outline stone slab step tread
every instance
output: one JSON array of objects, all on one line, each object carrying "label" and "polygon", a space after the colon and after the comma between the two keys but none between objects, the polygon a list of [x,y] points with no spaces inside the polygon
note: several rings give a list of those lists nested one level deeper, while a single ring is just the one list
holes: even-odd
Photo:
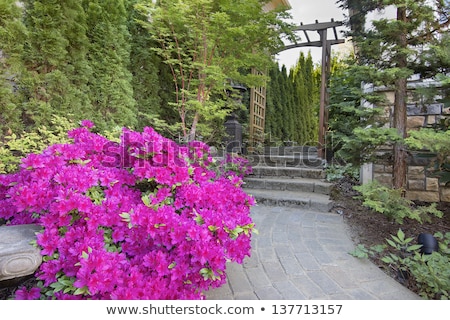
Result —
[{"label": "stone slab step tread", "polygon": [[322,194],[307,192],[283,191],[277,190],[253,189],[244,189],[247,193],[255,198],[256,203],[272,206],[301,207],[300,208],[314,209],[323,212],[329,212],[332,208],[332,202],[328,196]]},{"label": "stone slab step tread", "polygon": [[326,177],[325,170],[318,168],[300,167],[280,167],[260,166],[256,166],[252,168],[254,172],[248,177],[264,177],[268,176],[285,177],[297,177],[304,178],[323,179]]},{"label": "stone slab step tread", "polygon": [[311,192],[324,194],[329,196],[332,184],[323,180],[318,179],[304,178],[293,178],[289,177],[285,178],[281,177],[267,177],[263,178],[249,177],[244,178],[244,188],[255,189],[281,190],[292,191]]},{"label": "stone slab step tread", "polygon": [[323,164],[321,160],[308,159],[300,157],[300,158],[285,157],[279,158],[274,158],[264,157],[258,158],[249,158],[249,161],[252,166],[259,166],[276,167],[299,168],[316,168],[320,169],[323,168]]}]

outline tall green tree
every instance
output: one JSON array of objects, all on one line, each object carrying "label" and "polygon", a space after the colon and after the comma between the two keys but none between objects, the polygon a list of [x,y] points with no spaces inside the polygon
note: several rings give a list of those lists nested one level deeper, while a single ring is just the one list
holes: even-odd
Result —
[{"label": "tall green tree", "polygon": [[130,43],[130,34],[128,30],[128,18],[125,0],[87,0],[82,2],[86,14],[87,30],[87,36],[89,40],[89,51],[87,55],[93,76],[89,84],[91,105],[99,121],[100,127],[105,128],[109,126],[122,125],[137,127],[137,112],[135,100],[133,96],[132,75],[129,69],[131,48]]},{"label": "tall green tree", "polygon": [[91,73],[86,57],[87,50],[86,25],[83,9],[77,1],[73,0],[66,1],[56,0],[44,0],[40,1],[23,1],[24,9],[24,22],[29,36],[24,43],[24,50],[22,58],[26,69],[20,76],[20,85],[26,95],[22,105],[24,123],[29,126],[50,124],[53,115],[72,115],[76,118],[82,115],[89,116],[89,93],[88,83]]},{"label": "tall green tree", "polygon": [[130,33],[130,63],[129,67],[132,77],[133,94],[136,102],[137,116],[137,129],[139,130],[146,126],[154,127],[160,133],[173,138],[178,135],[178,131],[171,126],[178,121],[177,115],[172,108],[168,107],[168,101],[174,101],[173,89],[171,89],[173,81],[170,75],[170,70],[167,65],[163,63],[161,58],[152,48],[159,44],[152,39],[150,33],[137,21],[145,19],[140,12],[135,9],[135,5],[140,0],[131,0],[127,2],[128,22],[128,29]]},{"label": "tall green tree", "polygon": [[268,141],[265,142],[271,144],[276,144],[280,138],[281,134],[281,126],[282,128],[280,117],[279,102],[281,98],[280,95],[280,90],[278,78],[280,73],[280,67],[278,63],[273,63],[268,70],[268,75],[270,79],[267,85],[266,92],[266,105],[265,128],[265,132],[267,136]]},{"label": "tall green tree", "polygon": [[[171,68],[176,95],[175,107],[179,115],[182,135],[188,140],[194,139],[201,123],[213,123],[219,119],[223,120],[230,111],[231,103],[225,104],[226,94],[231,89],[230,80],[243,84],[249,87],[263,85],[266,77],[258,76],[251,72],[252,67],[263,71],[271,61],[271,55],[282,45],[281,36],[282,31],[290,32],[292,28],[282,19],[289,16],[286,11],[263,12],[262,7],[267,1],[255,0],[244,1],[218,0],[193,0],[189,1],[173,0],[151,1],[139,1],[137,8],[146,18],[142,22],[159,46],[156,51]],[[202,126],[203,134],[207,133],[208,126]]]},{"label": "tall green tree", "polygon": [[315,143],[317,141],[318,131],[318,109],[317,111],[319,93],[318,89],[320,84],[315,76],[315,68],[310,51],[306,57],[304,53],[301,53],[297,63],[291,72],[295,89],[295,95],[297,99],[296,106],[296,128],[298,136],[297,136],[296,140],[301,144]]},{"label": "tall green tree", "polygon": [[22,111],[19,105],[20,99],[18,91],[17,93],[18,78],[23,71],[23,63],[22,59],[23,53],[23,44],[27,36],[27,30],[22,21],[23,9],[13,0],[0,1],[0,138],[8,131],[20,131],[24,128],[21,119],[21,115]]},{"label": "tall green tree", "polygon": [[266,116],[266,132],[271,138],[273,142],[281,143],[282,142],[291,141],[301,145],[316,144],[318,132],[318,117],[319,85],[320,77],[317,76],[317,68],[315,67],[310,53],[306,56],[301,52],[296,65],[289,70],[289,75],[286,67],[275,64],[269,69],[270,82],[268,82]]},{"label": "tall green tree", "polygon": [[[342,7],[348,8],[353,15],[349,20],[353,27],[351,35],[356,47],[358,60],[363,65],[370,66],[379,72],[373,72],[374,77],[371,79],[367,78],[367,82],[381,83],[393,88],[395,95],[392,120],[393,126],[401,137],[406,138],[406,126],[407,82],[409,77],[414,74],[419,73],[429,76],[436,70],[429,69],[429,56],[423,53],[428,50],[430,44],[439,40],[449,24],[448,13],[449,1],[408,0],[366,1],[340,0]],[[405,144],[399,140],[393,147],[393,187],[402,189],[406,184],[406,162],[407,154]],[[389,7],[396,11],[393,19],[383,18],[373,21],[371,28],[366,22],[366,15],[376,10],[384,10]]]}]

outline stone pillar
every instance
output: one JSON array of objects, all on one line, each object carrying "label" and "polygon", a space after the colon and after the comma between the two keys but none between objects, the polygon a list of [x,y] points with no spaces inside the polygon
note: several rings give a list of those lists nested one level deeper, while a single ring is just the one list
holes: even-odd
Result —
[{"label": "stone pillar", "polygon": [[0,226],[0,281],[16,278],[33,274],[35,272],[42,262],[42,257],[40,253],[40,249],[32,245],[31,241],[36,240],[36,233],[40,231],[41,227],[37,225],[29,224],[28,225],[6,226]]}]

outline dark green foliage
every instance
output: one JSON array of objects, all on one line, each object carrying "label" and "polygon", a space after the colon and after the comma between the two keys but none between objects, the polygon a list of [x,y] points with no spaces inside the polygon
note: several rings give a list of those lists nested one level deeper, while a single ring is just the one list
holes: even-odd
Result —
[{"label": "dark green foliage", "polygon": [[[391,124],[401,138],[407,138],[407,84],[409,77],[415,74],[419,74],[423,77],[431,77],[440,72],[436,64],[434,55],[430,53],[430,47],[441,40],[442,34],[448,31],[449,17],[449,4],[440,0],[433,1],[421,0],[412,1],[408,0],[389,0],[385,1],[369,0],[360,2],[352,0],[338,0],[342,7],[349,9],[350,17],[348,22],[351,27],[350,35],[355,45],[358,65],[376,72],[368,73],[365,82],[376,84],[380,83],[392,89],[394,96]],[[402,189],[406,184],[406,165],[407,154],[403,141],[399,140],[393,145],[393,187]],[[388,9],[395,10],[395,18],[384,17],[371,21],[371,25],[366,23],[367,14],[377,11]]]},{"label": "dark green foliage", "polygon": [[408,237],[400,228],[396,235],[391,235],[391,239],[386,239],[386,244],[380,244],[367,248],[363,245],[358,245],[350,254],[359,258],[366,258],[371,257],[380,260],[385,263],[388,268],[389,272],[395,272],[399,281],[404,281],[408,278],[412,281],[417,288],[418,293],[425,299],[440,300],[446,300],[450,299],[450,268],[448,268],[450,261],[450,232],[445,233],[437,232],[433,235],[438,243],[438,250],[434,251],[430,254],[422,254],[421,249],[422,245],[414,243],[415,237]]},{"label": "dark green foliage", "polygon": [[[361,84],[370,72],[371,68],[362,68],[354,65],[354,59],[350,57],[345,60],[333,59],[332,74],[330,82],[329,133],[327,139],[329,151],[333,154],[333,163],[343,165],[349,164],[355,167],[378,159],[376,152],[380,146],[388,146],[399,139],[395,129],[385,127],[386,119],[382,117],[383,108],[381,108],[385,103],[383,96],[371,90],[364,89]],[[377,104],[378,108],[372,106]]]},{"label": "dark green foliage", "polygon": [[12,0],[0,1],[0,138],[9,130],[18,131],[23,130],[23,125],[21,121],[21,111],[18,105],[20,98],[19,94],[14,92],[17,85],[17,78],[22,71],[23,64],[21,59],[23,52],[23,43],[27,35],[27,31],[21,20],[22,10],[16,5],[16,1]]},{"label": "dark green foliage", "polygon": [[[52,127],[52,116],[63,116],[73,120],[92,119],[100,130],[116,126],[136,127],[149,124],[142,115],[165,114],[160,111],[159,84],[158,73],[164,77],[165,71],[160,68],[150,55],[143,56],[144,50],[150,51],[148,42],[141,38],[142,34],[133,22],[134,11],[126,11],[132,7],[133,1],[101,1],[51,0],[16,2],[18,1],[1,1],[0,8],[0,46],[2,53],[0,66],[1,72],[0,83],[1,135],[12,132],[31,131],[40,126]],[[140,116],[137,111],[135,99],[139,99],[143,106]],[[131,77],[136,70],[136,78]],[[131,39],[131,33],[137,37]],[[143,120],[139,125],[138,118]]]},{"label": "dark green foliage", "polygon": [[69,114],[75,114],[89,116],[88,112],[89,99],[87,82],[90,78],[90,70],[86,59],[87,45],[85,18],[83,10],[77,1],[50,1],[24,1],[25,9],[24,21],[28,32],[28,39],[24,45],[23,61],[26,71],[22,73],[19,80],[24,97],[24,101],[21,107],[23,111],[23,121],[27,127],[43,125],[50,125],[50,121],[53,115],[67,116]]},{"label": "dark green foliage", "polygon": [[311,55],[306,56],[301,52],[297,65],[288,72],[284,65],[280,67],[278,64],[274,64],[269,70],[270,81],[267,90],[266,126],[267,142],[271,144],[276,144],[295,143],[301,145],[314,145],[317,143],[318,127],[318,116],[319,88],[320,83],[315,75],[317,71],[313,64]]},{"label": "dark green foliage", "polygon": [[133,89],[131,84],[132,76],[128,68],[130,61],[130,36],[127,26],[127,15],[124,1],[112,0],[106,1],[98,0],[96,1],[84,1],[83,4],[87,19],[87,34],[90,41],[88,59],[93,72],[93,77],[89,85],[91,90],[90,97],[91,103],[100,121],[99,126],[103,128],[116,125],[126,125],[132,128],[137,126],[136,105],[133,95]]},{"label": "dark green foliage", "polygon": [[128,28],[131,36],[130,47],[130,62],[129,69],[133,76],[132,80],[133,92],[137,108],[137,129],[142,130],[145,126],[149,126],[153,127],[166,136],[176,137],[170,129],[170,125],[175,123],[178,115],[171,108],[163,107],[168,105],[168,101],[173,101],[175,98],[172,92],[173,80],[169,77],[170,71],[168,67],[162,62],[160,57],[151,48],[157,45],[151,38],[150,34],[142,26],[137,20],[143,20],[141,14],[136,11],[134,6],[138,0],[130,0],[128,4]]}]

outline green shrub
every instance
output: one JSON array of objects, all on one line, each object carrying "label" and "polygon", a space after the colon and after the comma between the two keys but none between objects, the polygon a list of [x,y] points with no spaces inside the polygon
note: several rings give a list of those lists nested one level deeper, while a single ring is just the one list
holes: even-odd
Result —
[{"label": "green shrub", "polygon": [[429,214],[439,217],[443,217],[443,213],[436,208],[436,203],[433,203],[428,206],[420,206],[414,207],[414,203],[402,196],[404,190],[389,188],[375,180],[369,183],[354,187],[355,190],[361,193],[361,195],[354,197],[363,201],[363,205],[375,211],[383,214],[390,219],[395,221],[397,223],[402,224],[405,218],[416,220],[421,223],[425,220],[429,221]]},{"label": "green shrub", "polygon": [[406,238],[400,229],[397,236],[392,236],[393,240],[387,240],[390,246],[396,249],[396,253],[392,253],[382,258],[382,261],[388,264],[393,268],[408,274],[413,280],[417,286],[420,295],[425,298],[430,299],[450,299],[450,251],[449,247],[450,243],[450,233],[446,233],[445,236],[441,233],[436,233],[434,236],[439,240],[439,251],[435,251],[430,254],[422,254],[420,251],[421,245],[410,245],[412,238]]},{"label": "green shrub", "polygon": [[70,141],[67,131],[77,126],[65,117],[53,116],[52,125],[50,128],[43,126],[37,128],[33,131],[29,132],[24,132],[18,136],[16,133],[11,133],[3,138],[3,142],[0,146],[0,174],[11,173],[17,170],[20,164],[22,158],[31,153],[39,153],[41,152],[50,145],[58,143],[65,143]]},{"label": "green shrub", "polygon": [[333,164],[326,167],[326,180],[329,181],[336,181],[341,179],[347,176],[348,177],[355,180],[359,180],[360,171],[359,167],[354,166],[351,164],[341,165]]},{"label": "green shrub", "polygon": [[421,245],[413,243],[414,238],[406,236],[400,228],[396,235],[391,235],[391,239],[386,239],[387,244],[377,245],[367,248],[360,243],[350,254],[355,257],[360,258],[372,258],[379,259],[389,267],[389,269],[395,271],[399,280],[408,280],[411,284],[415,286],[420,296],[426,299],[450,299],[450,231],[445,234],[438,232],[433,235],[438,241],[440,249],[429,254],[421,254]]}]

